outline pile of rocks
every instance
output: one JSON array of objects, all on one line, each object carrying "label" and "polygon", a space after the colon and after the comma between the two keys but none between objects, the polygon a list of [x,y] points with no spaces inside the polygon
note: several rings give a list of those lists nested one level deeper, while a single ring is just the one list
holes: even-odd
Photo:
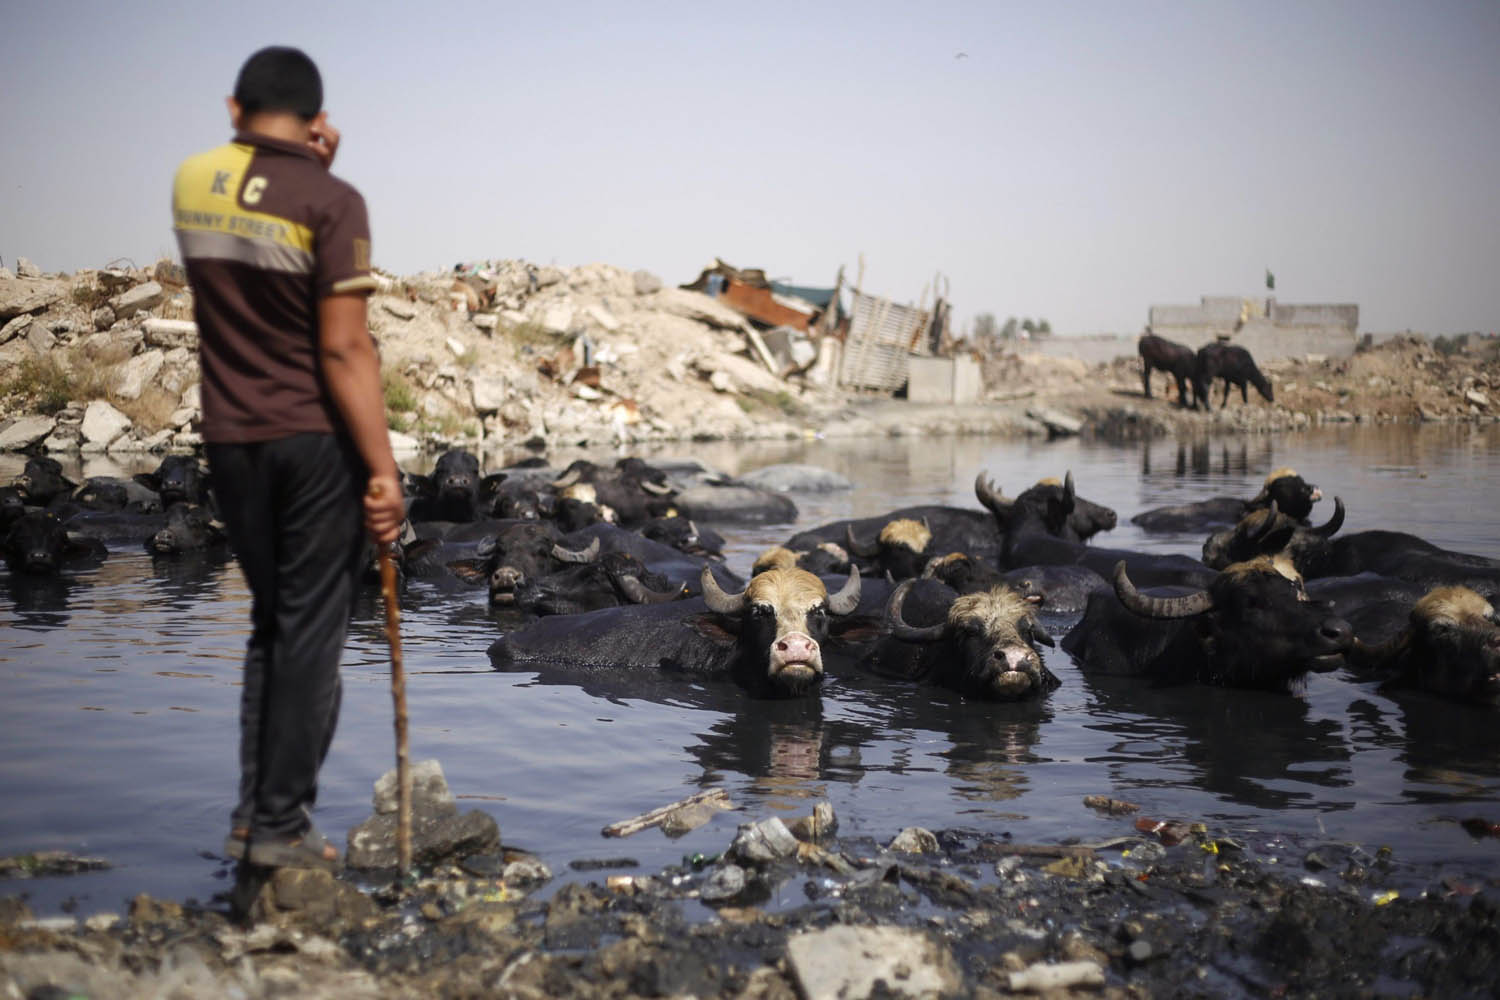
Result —
[{"label": "pile of rocks", "polygon": [[[0,411],[0,450],[119,452],[193,448],[201,442],[195,428],[200,415],[195,325],[189,320],[191,301],[181,268],[164,261],[152,268],[112,267],[65,276],[44,274],[21,257],[15,273],[0,268],[0,388],[5,389],[4,411]],[[37,399],[38,393],[52,393],[52,399]]]},{"label": "pile of rocks", "polygon": [[[599,264],[563,269],[507,260],[402,278],[383,275],[370,304],[370,329],[379,341],[396,444],[401,450],[535,440],[551,444],[630,443],[652,440],[799,436],[803,430],[787,414],[835,399],[817,387],[773,375],[751,328],[740,315],[701,293],[665,287],[656,275]],[[181,268],[164,260],[151,268],[113,267],[67,275],[43,274],[23,258],[14,273],[0,268],[0,450],[109,451],[184,449],[198,446],[199,382],[191,296]],[[67,399],[40,399],[35,371],[51,371],[66,388]]]}]

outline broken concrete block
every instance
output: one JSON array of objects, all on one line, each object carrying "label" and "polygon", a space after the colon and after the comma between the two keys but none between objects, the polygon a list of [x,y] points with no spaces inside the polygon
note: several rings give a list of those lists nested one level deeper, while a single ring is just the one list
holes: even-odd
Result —
[{"label": "broken concrete block", "polygon": [[160,304],[164,296],[163,286],[154,281],[148,281],[111,299],[109,304],[119,319],[127,318],[142,310],[148,310]]},{"label": "broken concrete block", "polygon": [[[921,997],[955,995],[963,983],[956,963],[949,950],[918,931],[888,926],[859,927],[837,926],[796,935],[787,944],[788,960],[805,1000],[837,1000],[875,995]],[[876,990],[879,983],[884,983],[884,991]]]}]

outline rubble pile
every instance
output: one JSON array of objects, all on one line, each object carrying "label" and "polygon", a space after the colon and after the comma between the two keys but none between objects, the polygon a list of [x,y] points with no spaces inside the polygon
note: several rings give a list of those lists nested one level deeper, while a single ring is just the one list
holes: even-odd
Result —
[{"label": "rubble pile", "polygon": [[[370,327],[380,345],[390,419],[399,444],[410,449],[534,439],[553,444],[628,443],[651,440],[801,436],[802,428],[786,419],[815,389],[798,380],[783,380],[752,356],[744,317],[701,293],[664,286],[656,275],[599,264],[563,269],[510,260],[398,279],[383,274],[370,303]],[[44,275],[22,258],[16,272],[0,269],[0,450],[114,452],[192,449],[198,445],[199,382],[191,293],[181,268],[164,260],[152,268],[112,267],[66,275]]]},{"label": "rubble pile", "polygon": [[[943,434],[1130,437],[1286,431],[1333,423],[1495,422],[1500,419],[1500,363],[1494,338],[1398,338],[1338,360],[1311,355],[1261,364],[1275,391],[1275,402],[1232,400],[1210,413],[1179,410],[1166,393],[1145,400],[1136,356],[1098,365],[990,344],[978,352],[984,388],[981,402],[959,405],[916,405],[895,397],[837,389],[814,340],[778,338],[710,295],[666,285],[652,273],[596,263],[569,269],[505,259],[400,278],[377,273],[380,287],[370,300],[369,323],[381,349],[388,417],[399,452],[453,447],[629,445],[651,441]],[[14,272],[0,268],[0,451],[111,453],[194,449],[201,443],[196,336],[183,268],[164,260],[149,268],[113,266],[66,275],[46,274],[21,257]]]}]

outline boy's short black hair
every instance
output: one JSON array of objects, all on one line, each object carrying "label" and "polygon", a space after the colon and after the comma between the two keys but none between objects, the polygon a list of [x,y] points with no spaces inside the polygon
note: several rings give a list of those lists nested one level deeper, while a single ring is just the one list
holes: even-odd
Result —
[{"label": "boy's short black hair", "polygon": [[246,115],[270,111],[285,111],[295,113],[304,120],[312,120],[322,108],[323,93],[320,73],[311,59],[299,49],[281,46],[272,46],[261,49],[249,57],[240,70],[235,85],[233,96]]}]

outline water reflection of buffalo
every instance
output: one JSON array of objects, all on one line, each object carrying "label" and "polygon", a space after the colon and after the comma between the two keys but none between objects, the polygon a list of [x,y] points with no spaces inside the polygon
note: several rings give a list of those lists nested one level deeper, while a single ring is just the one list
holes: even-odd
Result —
[{"label": "water reflection of buffalo", "polygon": [[[1091,728],[1115,737],[1118,745],[1107,759],[1111,786],[1127,799],[1135,788],[1156,788],[1163,784],[1162,770],[1170,772],[1175,785],[1202,789],[1232,802],[1262,810],[1294,808],[1329,808],[1329,801],[1316,788],[1343,788],[1353,783],[1349,770],[1352,753],[1338,720],[1312,718],[1305,700],[1257,691],[1233,690],[1193,685],[1164,688],[1142,686],[1125,678],[1090,675],[1082,680],[1090,701]],[[1297,783],[1315,787],[1300,791],[1292,787]]]},{"label": "water reflection of buffalo", "polygon": [[1310,671],[1325,672],[1339,668],[1354,639],[1351,625],[1305,597],[1300,580],[1288,562],[1266,558],[1229,567],[1206,589],[1171,597],[1142,594],[1135,588],[1122,562],[1114,572],[1114,591],[1092,594],[1082,620],[1063,640],[1063,648],[1072,654],[1085,672],[1143,676],[1163,685],[1188,682],[1286,692]]},{"label": "water reflection of buffalo", "polygon": [[541,661],[608,669],[661,668],[690,677],[730,679],[757,697],[797,697],[815,692],[824,675],[823,645],[847,623],[860,600],[860,577],[855,569],[839,592],[829,594],[822,580],[801,570],[776,570],[758,575],[739,593],[724,593],[706,567],[701,577],[702,599],[607,609],[586,614],[545,618],[497,640],[488,651],[497,669],[526,668]]}]

